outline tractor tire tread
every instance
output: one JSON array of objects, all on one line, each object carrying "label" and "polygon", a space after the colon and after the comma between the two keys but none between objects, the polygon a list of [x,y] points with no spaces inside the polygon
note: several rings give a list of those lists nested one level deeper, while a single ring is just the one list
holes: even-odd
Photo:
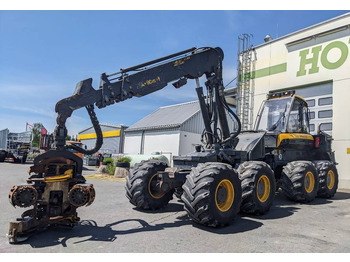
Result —
[{"label": "tractor tire tread", "polygon": [[[314,161],[315,166],[317,170],[319,177],[319,189],[317,193],[317,196],[323,198],[332,198],[335,194],[337,190],[338,186],[338,175],[336,167],[331,161],[325,160],[320,160],[318,161]],[[335,182],[334,187],[330,191],[327,187],[327,174],[329,170],[332,170],[335,176]]]},{"label": "tractor tire tread", "polygon": [[[311,161],[307,161],[301,160],[303,161],[296,161],[290,162],[285,166],[283,167],[282,178],[281,177],[282,183],[281,187],[284,194],[290,199],[296,202],[305,203],[311,202],[316,196],[318,188],[318,175],[316,169]],[[313,172],[315,180],[314,190],[309,194],[305,192],[304,187],[304,183],[305,173],[308,170]]]},{"label": "tractor tire tread", "polygon": [[[242,191],[242,197],[241,212],[250,214],[261,215],[267,212],[272,206],[275,195],[276,186],[275,179],[273,171],[270,166],[266,163],[262,161],[246,161],[239,166],[238,171],[239,177],[241,181]],[[270,194],[268,198],[265,203],[261,203],[257,198],[255,194],[257,189],[257,177],[260,171],[267,175],[270,181]]]},{"label": "tractor tire tread", "polygon": [[160,161],[154,160],[150,160],[148,161],[143,161],[135,165],[133,169],[131,169],[130,174],[126,178],[125,191],[126,189],[126,197],[129,199],[130,203],[141,209],[148,210],[150,209],[153,210],[159,209],[165,207],[172,198],[174,190],[172,190],[164,194],[164,196],[156,201],[147,195],[146,189],[148,185],[149,174],[154,174],[159,171],[163,171],[167,166],[166,164]]},{"label": "tractor tire tread", "polygon": [[[220,177],[221,172],[231,172],[235,173],[234,169],[230,165],[218,162],[199,163],[196,167],[192,168],[191,173],[186,178],[186,182],[182,185],[183,193],[181,198],[184,203],[184,208],[191,219],[198,223],[213,227],[224,224],[230,224],[232,219],[222,219],[217,217],[211,209],[209,204],[215,192],[212,191],[211,186],[214,182],[216,177]],[[233,215],[236,215],[239,211],[241,191],[239,194],[239,198],[232,209]],[[236,175],[236,182],[240,188],[238,177]]]}]

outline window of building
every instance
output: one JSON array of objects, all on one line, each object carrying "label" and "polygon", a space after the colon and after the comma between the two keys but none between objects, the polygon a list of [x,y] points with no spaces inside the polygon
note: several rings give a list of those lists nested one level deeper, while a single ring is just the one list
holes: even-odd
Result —
[{"label": "window of building", "polygon": [[315,119],[315,112],[311,111],[309,113],[309,119]]},{"label": "window of building", "polygon": [[328,118],[332,117],[332,110],[321,110],[323,111],[319,111],[318,114],[318,118]]},{"label": "window of building", "polygon": [[310,132],[316,131],[315,130],[315,125],[314,124],[310,124]]},{"label": "window of building", "polygon": [[315,105],[315,99],[309,99],[311,100],[306,100],[308,104],[308,107],[314,107]]},{"label": "window of building", "polygon": [[332,97],[328,97],[326,98],[320,98],[318,101],[318,105],[321,106],[328,105],[332,105],[333,101]]},{"label": "window of building", "polygon": [[320,126],[320,130],[323,131],[331,131],[332,129],[332,123],[322,123]]}]

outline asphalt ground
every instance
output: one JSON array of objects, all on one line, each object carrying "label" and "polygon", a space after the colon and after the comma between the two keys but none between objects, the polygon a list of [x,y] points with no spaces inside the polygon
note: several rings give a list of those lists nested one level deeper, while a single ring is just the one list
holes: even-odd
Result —
[{"label": "asphalt ground", "polygon": [[[82,207],[78,209],[78,214],[81,219],[80,224],[72,229],[64,228],[53,228],[37,233],[21,244],[11,245],[5,235],[8,231],[8,223],[21,215],[25,209],[13,208],[8,201],[8,192],[13,185],[24,183],[28,176],[27,171],[31,164],[23,164],[0,163],[0,205],[1,209],[0,228],[0,253],[7,253],[153,253],[254,253],[258,252],[269,253],[324,253],[348,253],[350,249],[350,190],[339,190],[333,199],[322,199],[318,198],[310,204],[300,204],[289,201],[281,192],[277,192],[274,203],[270,211],[262,216],[254,216],[239,214],[232,225],[221,228],[209,228],[192,222],[183,209],[182,203],[175,198],[169,204],[166,208],[157,212],[153,211],[142,212],[134,208],[125,196],[124,182],[87,179],[89,183],[93,183],[96,191],[96,200],[90,207]],[[87,175],[95,173],[95,168],[90,167],[82,174]]]}]

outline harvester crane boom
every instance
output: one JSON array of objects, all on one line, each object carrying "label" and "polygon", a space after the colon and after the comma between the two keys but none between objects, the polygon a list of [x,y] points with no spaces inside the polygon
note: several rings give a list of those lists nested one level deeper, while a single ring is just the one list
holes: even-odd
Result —
[{"label": "harvester crane boom", "polygon": [[[157,91],[165,87],[169,82],[177,81],[172,84],[177,88],[179,88],[187,83],[187,79],[197,79],[203,75],[208,79],[205,84],[208,90],[207,101],[205,99],[202,88],[197,80],[197,92],[205,125],[206,147],[209,148],[213,146],[217,148],[221,146],[219,143],[223,141],[226,143],[239,133],[239,129],[234,135],[231,134],[228,126],[225,108],[234,114],[227,105],[224,96],[224,87],[222,81],[222,67],[223,53],[220,48],[192,48],[174,54],[135,66],[129,68],[123,69],[116,73],[110,74],[103,73],[101,76],[99,89],[95,90],[92,86],[92,78],[87,79],[78,83],[73,95],[58,102],[55,109],[58,114],[57,120],[57,124],[54,135],[56,149],[61,150],[65,147],[65,138],[67,134],[65,123],[74,110],[85,107],[89,114],[97,136],[95,148],[87,150],[69,145],[84,154],[91,154],[99,150],[103,142],[102,133],[98,121],[94,112],[94,105],[100,108],[134,97],[141,97]],[[218,119],[220,122],[222,137],[219,136],[217,130],[217,123]],[[236,119],[240,126],[239,119],[234,115]],[[214,128],[211,127],[213,117]]]}]

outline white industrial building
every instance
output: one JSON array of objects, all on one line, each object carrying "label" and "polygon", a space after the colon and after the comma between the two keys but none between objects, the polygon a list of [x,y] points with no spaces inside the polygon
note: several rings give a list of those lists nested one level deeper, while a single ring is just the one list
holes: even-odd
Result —
[{"label": "white industrial building", "polygon": [[[125,141],[124,154],[144,154],[148,155],[157,152],[165,155],[168,157],[183,155],[194,151],[194,146],[197,144],[201,144],[201,135],[204,129],[204,125],[199,104],[197,101],[162,107],[157,110],[126,129],[125,134]],[[233,130],[234,122],[229,118],[230,129]]]},{"label": "white industrial building", "polygon": [[[350,13],[347,14],[331,19],[276,39],[267,36],[263,44],[243,50],[246,55],[239,58],[242,64],[239,74],[244,74],[245,79],[241,79],[236,98],[238,103],[237,110],[246,130],[253,128],[256,116],[262,102],[268,93],[284,90],[296,90],[296,93],[307,100],[310,108],[311,133],[315,134],[318,127],[333,136],[332,148],[335,153],[339,175],[339,188],[350,188],[350,109],[349,105],[350,91]],[[248,68],[249,74],[245,73],[241,69]],[[248,112],[247,117],[242,116],[244,111]]]}]

